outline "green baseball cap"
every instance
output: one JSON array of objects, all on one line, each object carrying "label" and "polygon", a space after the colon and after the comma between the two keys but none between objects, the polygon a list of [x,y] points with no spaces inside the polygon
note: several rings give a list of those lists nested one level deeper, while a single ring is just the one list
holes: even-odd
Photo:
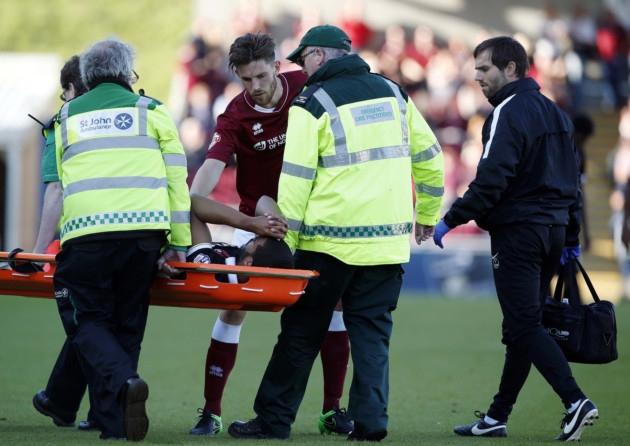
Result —
[{"label": "green baseball cap", "polygon": [[347,34],[341,29],[335,26],[329,25],[322,25],[311,28],[304,36],[301,40],[297,49],[287,56],[288,60],[295,62],[305,48],[309,46],[314,46],[328,48],[337,48],[351,51],[350,45],[351,41]]}]

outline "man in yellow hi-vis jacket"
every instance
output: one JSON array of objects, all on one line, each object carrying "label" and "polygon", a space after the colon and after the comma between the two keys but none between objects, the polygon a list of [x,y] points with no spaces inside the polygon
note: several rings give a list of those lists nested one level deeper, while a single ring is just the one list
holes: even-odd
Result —
[{"label": "man in yellow hi-vis jacket", "polygon": [[341,298],[344,309],[344,319],[350,339],[354,373],[349,395],[348,416],[356,426],[347,439],[362,441],[379,441],[388,434],[389,344],[392,328],[392,312],[396,307],[402,282],[402,264],[409,261],[414,218],[410,179],[415,183],[416,205],[415,240],[419,244],[430,237],[439,218],[444,186],[443,154],[435,136],[409,97],[398,85],[369,71],[369,66],[357,55],[350,54],[350,39],[340,28],[326,25],[310,29],[288,59],[300,65],[310,77],[291,107],[278,198],[281,211],[289,219],[289,230],[285,239],[295,253],[296,267],[320,271],[320,277],[311,283],[296,304],[284,310],[281,322],[282,329],[254,403],[257,417],[247,423],[233,422],[228,432],[236,438],[288,438],[314,361],[326,334],[326,329],[336,302]]},{"label": "man in yellow hi-vis jacket", "polygon": [[55,128],[58,173],[63,189],[63,208],[60,222],[62,251],[57,257],[58,264],[54,277],[54,291],[63,326],[92,390],[92,412],[102,438],[142,440],[149,429],[144,403],[148,397],[148,386],[137,374],[138,361],[147,318],[150,288],[158,267],[167,274],[175,272],[165,260],[185,261],[185,251],[191,243],[189,222],[190,200],[186,180],[187,172],[185,155],[174,123],[165,107],[157,100],[133,93],[131,86],[134,82],[132,46],[111,38],[95,44],[80,57],[81,77],[90,91],[64,105],[60,111]]}]

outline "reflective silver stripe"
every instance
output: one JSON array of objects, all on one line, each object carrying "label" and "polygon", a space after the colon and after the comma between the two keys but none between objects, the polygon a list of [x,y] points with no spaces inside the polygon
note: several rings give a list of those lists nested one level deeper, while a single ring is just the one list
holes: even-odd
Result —
[{"label": "reflective silver stripe", "polygon": [[74,156],[94,150],[107,149],[155,149],[160,150],[158,140],[147,136],[115,136],[117,137],[96,138],[81,140],[71,145],[63,155],[62,160],[63,162],[67,161]]},{"label": "reflective silver stripe", "polygon": [[403,144],[399,146],[389,146],[370,149],[354,153],[348,153],[346,134],[336,106],[330,96],[321,88],[314,93],[315,98],[318,100],[329,116],[335,143],[335,155],[324,156],[319,158],[318,165],[323,168],[346,166],[376,160],[406,157],[410,155],[408,126],[405,114],[407,109],[407,105],[403,98],[397,85],[389,80],[386,80],[396,98],[400,112]]},{"label": "reflective silver stripe", "polygon": [[315,177],[316,171],[315,169],[302,166],[292,163],[285,161],[283,163],[281,172],[285,174],[304,179],[312,181]]},{"label": "reflective silver stripe", "polygon": [[186,223],[186,224],[190,222],[190,212],[188,211],[171,211],[171,222],[174,223]]},{"label": "reflective silver stripe", "polygon": [[167,188],[167,178],[143,177],[102,177],[100,178],[92,178],[69,183],[64,189],[64,198],[73,194],[89,191],[109,189],[130,189],[137,188],[152,189]]},{"label": "reflective silver stripe", "polygon": [[164,164],[168,167],[186,167],[187,165],[186,156],[183,154],[163,154]]},{"label": "reflective silver stripe", "polygon": [[412,156],[412,163],[428,161],[438,155],[442,150],[440,144],[436,140],[436,143],[419,153]]},{"label": "reflective silver stripe", "polygon": [[139,135],[146,136],[148,127],[148,112],[147,108],[152,101],[153,100],[144,96],[140,96],[138,100],[135,105],[138,110],[138,117]]},{"label": "reflective silver stripe", "polygon": [[409,146],[405,146],[381,147],[380,148],[370,149],[354,153],[345,153],[321,157],[318,163],[320,167],[330,168],[357,164],[370,161],[406,157],[410,157]]},{"label": "reflective silver stripe", "polygon": [[68,148],[68,141],[67,126],[66,121],[68,117],[69,102],[66,102],[62,107],[60,113],[60,122],[61,128],[60,126],[62,140],[61,142],[64,150]]},{"label": "reflective silver stripe", "polygon": [[405,222],[407,223],[395,224],[356,226],[341,227],[320,225],[314,226],[303,225],[299,234],[309,237],[320,236],[335,238],[366,238],[377,237],[398,236],[411,234],[412,230],[412,222]]},{"label": "reflective silver stripe", "polygon": [[392,90],[397,100],[399,108],[401,115],[401,128],[402,132],[403,144],[409,144],[409,128],[408,123],[406,117],[407,105],[402,96],[399,88],[395,83],[388,79],[384,79],[388,84]]},{"label": "reflective silver stripe", "polygon": [[439,187],[426,185],[421,183],[415,186],[415,191],[419,194],[425,194],[437,198],[443,197],[444,193],[444,187]]},{"label": "reflective silver stripe", "polygon": [[484,148],[484,153],[483,151],[482,159],[484,159],[488,156],[498,122],[500,116],[501,110],[505,104],[511,100],[515,95],[512,95],[504,100],[500,105],[496,107],[493,113],[493,118],[490,131],[490,136]]},{"label": "reflective silver stripe", "polygon": [[65,223],[61,229],[61,237],[64,238],[66,234],[73,231],[82,229],[115,224],[122,224],[126,225],[133,224],[141,224],[168,223],[168,217],[165,211],[127,211],[111,212],[96,214],[86,215],[74,218]]},{"label": "reflective silver stripe", "polygon": [[288,224],[289,228],[288,229],[292,231],[299,231],[302,226],[303,221],[288,218]]},{"label": "reflective silver stripe", "polygon": [[318,100],[329,116],[331,123],[331,130],[332,130],[335,142],[335,150],[337,154],[342,153],[347,153],[347,142],[344,128],[336,106],[330,96],[320,87],[314,94],[315,98]]}]

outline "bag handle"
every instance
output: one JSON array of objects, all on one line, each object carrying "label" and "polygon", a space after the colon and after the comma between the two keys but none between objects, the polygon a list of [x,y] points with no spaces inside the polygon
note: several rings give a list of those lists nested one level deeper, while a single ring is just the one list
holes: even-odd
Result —
[{"label": "bag handle", "polygon": [[[575,265],[577,265],[588,287],[594,301],[599,303],[600,299],[589,277],[584,268],[577,258],[573,258],[568,261],[573,261]],[[563,285],[566,280],[570,280],[565,277],[565,268],[560,268],[558,272],[558,278],[554,292],[553,298],[561,303],[562,297]]]},{"label": "bag handle", "polygon": [[580,292],[576,276],[577,272],[577,269],[574,262],[571,258],[570,261],[559,267],[557,272],[558,277],[553,297],[557,302],[562,302],[564,297],[568,299],[570,305],[581,305]]},{"label": "bag handle", "polygon": [[595,302],[599,302],[600,300],[594,287],[591,281],[584,268],[577,258],[574,259],[588,287]]}]

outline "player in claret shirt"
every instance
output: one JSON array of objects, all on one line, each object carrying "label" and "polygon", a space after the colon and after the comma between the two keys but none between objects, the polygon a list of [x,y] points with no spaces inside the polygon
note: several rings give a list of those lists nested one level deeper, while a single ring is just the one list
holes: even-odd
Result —
[{"label": "player in claret shirt", "polygon": [[[239,210],[249,216],[254,216],[258,200],[265,195],[276,200],[280,173],[282,166],[289,107],[306,80],[306,75],[300,71],[280,73],[280,62],[275,56],[276,44],[271,35],[249,33],[237,38],[229,49],[229,66],[240,79],[245,89],[229,103],[225,111],[218,117],[215,131],[204,162],[196,174],[191,187],[191,194],[206,197],[212,192],[231,156],[235,154],[237,162],[236,188],[240,198]],[[221,413],[222,396],[230,373],[235,363],[241,328],[246,315],[245,311],[223,310],[215,323],[206,361],[204,395],[206,400],[197,423],[189,432],[194,435],[214,435],[222,432]],[[345,410],[339,407],[348,364],[350,347],[341,311],[335,311],[321,353],[324,376],[324,398],[322,412],[318,420],[318,427],[321,433],[348,434],[354,427],[347,419]],[[197,218],[194,203],[191,215],[191,230],[194,234],[207,231],[206,222]],[[231,245],[242,246],[254,236],[252,232],[236,229]],[[193,235],[193,244],[202,242],[206,237],[196,240]]]}]

